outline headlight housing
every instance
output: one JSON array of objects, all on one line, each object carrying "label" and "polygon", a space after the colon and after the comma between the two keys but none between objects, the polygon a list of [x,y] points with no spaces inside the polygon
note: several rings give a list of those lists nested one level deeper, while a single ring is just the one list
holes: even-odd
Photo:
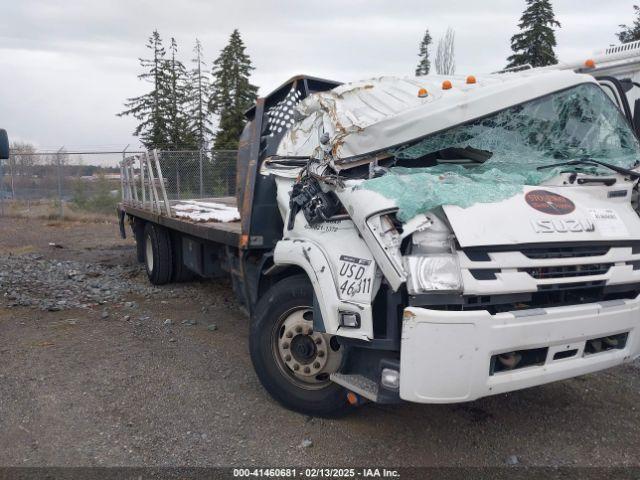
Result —
[{"label": "headlight housing", "polygon": [[405,267],[409,275],[407,281],[407,287],[409,294],[415,294],[429,292],[458,292],[462,291],[462,282],[458,260],[456,254],[439,254],[412,256],[404,257]]}]

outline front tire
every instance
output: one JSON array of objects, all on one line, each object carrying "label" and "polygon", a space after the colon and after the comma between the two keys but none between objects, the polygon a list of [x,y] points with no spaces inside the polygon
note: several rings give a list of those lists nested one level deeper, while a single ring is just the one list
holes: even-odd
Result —
[{"label": "front tire", "polygon": [[167,229],[151,223],[146,223],[144,231],[145,259],[145,264],[147,275],[151,283],[155,285],[163,285],[170,282],[172,275],[173,260],[172,259],[172,248],[170,235]]},{"label": "front tire", "polygon": [[250,352],[253,365],[261,383],[274,399],[287,408],[305,414],[315,416],[333,416],[343,413],[349,409],[345,389],[329,380],[329,374],[338,370],[342,362],[342,348],[328,335],[312,331],[312,316],[313,289],[306,276],[297,275],[283,280],[271,287],[258,303],[251,323],[250,340]]}]

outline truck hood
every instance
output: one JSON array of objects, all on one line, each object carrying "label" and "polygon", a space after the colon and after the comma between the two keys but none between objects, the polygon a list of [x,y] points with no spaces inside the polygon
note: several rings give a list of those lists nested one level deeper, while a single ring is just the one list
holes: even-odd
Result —
[{"label": "truck hood", "polygon": [[596,186],[552,186],[524,187],[523,192],[503,201],[492,203],[479,203],[467,208],[446,205],[442,208],[461,247],[494,246],[548,242],[619,241],[640,239],[640,218],[630,203],[631,185],[618,186],[607,188]]}]

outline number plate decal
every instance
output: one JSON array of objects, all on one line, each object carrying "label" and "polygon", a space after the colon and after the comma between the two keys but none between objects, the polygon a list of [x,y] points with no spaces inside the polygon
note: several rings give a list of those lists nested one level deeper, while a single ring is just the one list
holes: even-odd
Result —
[{"label": "number plate decal", "polygon": [[339,280],[338,289],[341,297],[350,299],[361,302],[369,302],[371,293],[374,274],[374,266],[372,260],[355,257],[347,255],[341,255],[338,267],[338,274]]}]

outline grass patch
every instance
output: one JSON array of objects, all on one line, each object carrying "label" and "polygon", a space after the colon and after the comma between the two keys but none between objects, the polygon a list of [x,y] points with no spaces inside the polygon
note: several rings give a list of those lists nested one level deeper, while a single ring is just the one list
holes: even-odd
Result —
[{"label": "grass patch", "polygon": [[110,208],[105,208],[105,211],[97,211],[83,208],[72,202],[62,202],[62,216],[60,216],[60,202],[51,200],[25,201],[14,200],[14,201],[4,201],[4,217],[25,218],[47,220],[59,222],[71,222],[94,223],[114,222],[117,202],[110,203]]}]

